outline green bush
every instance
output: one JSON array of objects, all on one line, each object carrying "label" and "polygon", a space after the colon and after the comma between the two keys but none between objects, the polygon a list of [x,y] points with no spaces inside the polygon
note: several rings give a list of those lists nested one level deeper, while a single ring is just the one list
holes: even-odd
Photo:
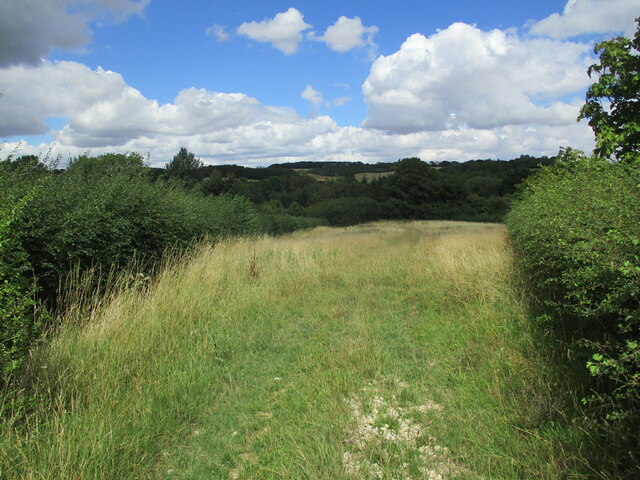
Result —
[{"label": "green bush", "polygon": [[30,267],[27,257],[27,253],[22,247],[17,237],[17,220],[35,194],[35,175],[21,175],[15,171],[9,171],[8,163],[2,162],[0,166],[0,225],[0,391],[7,387],[20,368],[31,344],[38,334],[38,326],[34,313],[35,302],[33,285],[29,278]]},{"label": "green bush", "polygon": [[150,183],[142,169],[116,171],[109,174],[95,174],[71,168],[62,174],[49,176],[37,195],[24,211],[22,218],[22,242],[45,296],[52,300],[61,277],[73,267],[79,266],[83,268],[98,265],[107,268],[125,266],[134,256],[153,262],[169,247],[184,247],[199,237],[208,236],[214,239],[227,236],[254,233],[258,227],[254,211],[247,200],[230,196],[208,197],[160,182]]},{"label": "green bush", "polygon": [[608,429],[614,428],[629,440],[637,442],[640,426],[640,169],[632,164],[615,163],[569,150],[561,151],[556,166],[544,167],[541,172],[525,182],[506,221],[519,262],[530,281],[532,292],[551,319],[551,324],[556,333],[573,341],[573,347],[598,381],[593,385],[594,395],[585,401],[600,415]]},{"label": "green bush", "polygon": [[39,324],[34,313],[39,302],[54,308],[62,284],[69,273],[91,267],[99,267],[106,271],[122,269],[135,258],[142,264],[153,265],[168,248],[184,248],[198,238],[208,237],[214,240],[223,237],[258,233],[259,226],[255,210],[247,199],[225,195],[214,197],[186,191],[178,185],[151,181],[139,155],[108,154],[96,158],[82,157],[75,159],[63,173],[50,170],[35,157],[10,158],[0,162],[0,387],[7,384],[20,367],[29,347],[40,334]]},{"label": "green bush", "polygon": [[12,227],[13,213],[4,206],[0,210],[0,390],[9,383],[15,372],[19,369],[26,354],[29,346],[37,334],[37,325],[32,314],[34,303],[32,296],[32,289],[25,280],[25,276],[28,266],[26,262],[26,253],[16,243],[11,231]]}]

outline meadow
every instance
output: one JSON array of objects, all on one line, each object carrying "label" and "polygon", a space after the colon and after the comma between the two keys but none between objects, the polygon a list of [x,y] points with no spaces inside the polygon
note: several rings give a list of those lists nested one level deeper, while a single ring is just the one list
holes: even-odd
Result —
[{"label": "meadow", "polygon": [[118,290],[94,307],[72,309],[54,336],[33,351],[21,387],[25,407],[4,418],[0,431],[0,478],[8,479],[406,479],[607,478],[588,466],[592,443],[574,419],[580,396],[567,385],[568,375],[550,357],[549,348],[530,320],[524,291],[518,285],[504,225],[443,222],[381,222],[345,228],[322,227],[279,237],[246,238],[199,245],[182,258],[170,261],[153,281]]}]

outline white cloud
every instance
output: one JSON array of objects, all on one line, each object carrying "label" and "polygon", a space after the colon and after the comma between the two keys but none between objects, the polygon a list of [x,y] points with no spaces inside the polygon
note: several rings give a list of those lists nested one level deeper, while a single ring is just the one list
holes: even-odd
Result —
[{"label": "white cloud", "polygon": [[214,37],[217,41],[222,42],[229,41],[230,35],[226,30],[224,26],[215,23],[209,27],[205,30],[205,34]]},{"label": "white cloud", "polygon": [[48,55],[52,48],[69,49],[80,47],[89,42],[91,34],[89,24],[96,21],[121,22],[133,14],[141,15],[151,0],[4,0],[2,4],[2,15],[0,15],[0,67],[21,64],[35,65]]},{"label": "white cloud", "polygon": [[313,105],[318,106],[323,103],[323,98],[322,93],[314,89],[311,85],[307,85],[301,93],[301,97]]},{"label": "white cloud", "polygon": [[568,0],[562,14],[555,13],[536,23],[531,26],[529,33],[539,35],[544,35],[554,38],[568,38],[584,34],[621,32],[631,39],[636,29],[635,17],[640,16],[640,5],[637,0]]},{"label": "white cloud", "polygon": [[[74,62],[45,62],[38,68],[18,66],[0,70],[5,95],[0,102],[0,135],[27,135],[49,131],[44,120],[51,116],[67,119],[65,126],[50,133],[56,144],[53,155],[61,154],[63,160],[91,149],[93,154],[134,151],[150,155],[152,165],[162,166],[184,145],[207,162],[258,165],[300,160],[380,162],[416,155],[426,160],[446,160],[463,161],[474,158],[514,158],[524,153],[537,155],[557,153],[559,145],[590,150],[593,146],[592,130],[584,123],[503,125],[488,129],[461,123],[432,131],[412,129],[412,133],[402,134],[358,127],[340,127],[328,115],[302,118],[291,109],[264,105],[257,100],[241,93],[225,93],[193,88],[181,90],[171,103],[161,104],[128,85],[120,74],[98,68],[94,70]],[[11,141],[1,149],[0,158],[15,150],[17,155],[30,153],[45,154],[50,145],[21,145]],[[547,87],[549,95],[570,90],[569,86],[563,87],[556,85]],[[320,93],[310,86],[306,90],[310,100],[318,101]],[[417,68],[410,77],[417,82],[423,73],[417,61]],[[411,40],[419,43],[427,39],[423,37]],[[495,47],[502,52],[499,41]]]},{"label": "white cloud", "polygon": [[375,35],[379,30],[377,26],[365,27],[359,17],[349,18],[341,16],[335,23],[327,28],[323,36],[319,37],[310,34],[310,38],[317,40],[324,41],[331,50],[338,52],[346,52],[355,48],[361,48],[368,47],[372,58],[377,47],[373,39]]},{"label": "white cloud", "polygon": [[192,88],[182,90],[172,103],[162,105],[145,97],[137,90],[127,84],[119,74],[99,68],[95,70],[74,62],[46,62],[39,68],[17,66],[2,70],[4,96],[0,105],[0,135],[5,136],[41,134],[48,131],[45,121],[50,116],[68,118],[68,124],[54,136],[63,144],[85,147],[124,145],[132,139],[165,135],[186,136],[227,129],[264,121],[279,122],[291,122],[299,118],[292,109],[262,106],[257,100],[240,93],[221,93]]},{"label": "white cloud", "polygon": [[348,96],[344,96],[338,97],[330,101],[325,101],[322,92],[315,90],[311,85],[307,85],[301,93],[301,97],[308,102],[314,107],[314,112],[323,104],[327,107],[336,106],[340,107],[351,101],[352,97]]},{"label": "white cloud", "polygon": [[[104,146],[68,144],[62,135],[53,151],[53,156],[60,154],[64,159],[84,153],[89,147],[94,155],[111,152],[130,152],[149,153],[151,165],[162,166],[174,156],[182,145],[187,147],[208,163],[222,164],[259,165],[303,160],[320,161],[360,161],[368,163],[394,161],[399,158],[417,156],[426,161],[462,161],[481,158],[512,159],[524,154],[555,156],[559,146],[569,146],[589,151],[593,148],[593,136],[590,128],[582,123],[556,127],[507,126],[492,130],[464,128],[434,132],[419,132],[401,135],[356,127],[339,127],[326,115],[309,119],[299,119],[289,122],[263,121],[226,129],[190,135],[152,134],[131,138],[119,146]],[[0,159],[15,150],[16,155],[46,153],[51,145],[31,145],[12,142],[0,147]]]},{"label": "white cloud", "polygon": [[585,70],[592,61],[588,54],[590,45],[542,39],[522,39],[515,34],[499,30],[485,32],[464,23],[457,23],[427,38],[420,34],[411,35],[396,53],[388,56],[381,56],[373,63],[370,73],[362,88],[369,110],[363,126],[403,133],[411,132],[444,130],[461,126],[476,129],[489,129],[512,125],[538,124],[543,125],[565,125],[575,122],[581,101],[562,101],[566,95],[582,95],[582,91],[590,82]]},{"label": "white cloud", "polygon": [[48,116],[67,117],[101,102],[109,102],[121,96],[128,87],[120,75],[99,68],[94,71],[81,64],[73,62],[52,63],[45,60],[40,67],[15,66],[0,70],[3,79],[2,86],[4,95],[0,104],[0,136],[40,134],[48,131],[45,121]]},{"label": "white cloud", "polygon": [[305,23],[303,16],[296,8],[290,8],[285,12],[276,14],[273,19],[256,22],[243,23],[237,28],[237,33],[245,35],[254,40],[272,43],[274,47],[286,54],[292,54],[296,52],[299,44],[303,40],[302,32],[312,27]]}]

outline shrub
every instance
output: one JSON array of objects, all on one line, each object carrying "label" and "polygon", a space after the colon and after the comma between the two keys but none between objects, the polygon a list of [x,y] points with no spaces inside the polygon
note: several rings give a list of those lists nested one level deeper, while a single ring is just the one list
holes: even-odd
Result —
[{"label": "shrub", "polygon": [[19,242],[17,232],[17,221],[35,194],[35,175],[23,174],[16,169],[9,169],[9,162],[1,162],[0,167],[0,340],[0,391],[9,385],[22,364],[29,347],[38,334],[38,326],[34,313],[35,306],[33,285],[29,278],[30,266],[27,259],[27,253]]},{"label": "shrub", "polygon": [[607,427],[613,427],[630,441],[637,441],[640,422],[640,169],[632,164],[613,163],[596,157],[589,158],[576,151],[563,150],[555,166],[543,168],[541,172],[525,182],[506,222],[521,266],[528,276],[533,292],[550,318],[555,331],[570,339],[591,372],[598,379],[593,396],[585,401],[599,414]]},{"label": "shrub", "polygon": [[85,169],[72,169],[62,174],[48,177],[38,194],[25,210],[22,219],[22,244],[28,253],[30,262],[46,297],[52,300],[61,277],[73,267],[84,268],[97,265],[108,268],[124,266],[135,256],[152,262],[160,257],[168,247],[184,247],[199,237],[208,236],[214,239],[226,236],[254,233],[258,227],[254,211],[247,200],[230,196],[208,197],[160,182],[150,183],[142,169],[115,171],[109,174],[87,174]]},{"label": "shrub", "polygon": [[40,334],[40,325],[35,315],[37,301],[54,307],[61,285],[69,272],[97,266],[107,271],[118,270],[137,258],[140,264],[152,265],[168,248],[185,247],[200,237],[218,238],[257,233],[259,226],[254,209],[247,199],[232,196],[206,197],[163,182],[152,182],[139,155],[108,154],[97,158],[81,157],[71,162],[66,171],[55,173],[34,157],[9,158],[0,162],[0,388],[9,384],[22,364],[30,346]]}]

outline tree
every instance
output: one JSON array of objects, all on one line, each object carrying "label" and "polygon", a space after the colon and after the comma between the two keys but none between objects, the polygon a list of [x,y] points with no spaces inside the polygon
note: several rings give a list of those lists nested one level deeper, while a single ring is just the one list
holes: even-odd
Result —
[{"label": "tree", "polygon": [[165,166],[166,172],[167,175],[183,179],[184,180],[194,171],[204,166],[203,162],[199,159],[197,159],[193,153],[188,151],[186,147],[181,147],[179,153],[173,157],[172,161]]},{"label": "tree", "polygon": [[589,77],[596,74],[599,80],[589,87],[586,97],[586,103],[582,108],[578,119],[589,119],[589,125],[593,128],[596,138],[596,154],[604,158],[614,157],[622,162],[629,163],[637,161],[640,148],[640,18],[637,18],[638,28],[632,41],[621,36],[597,44],[594,50],[600,57],[599,63],[591,65],[588,70]]}]

